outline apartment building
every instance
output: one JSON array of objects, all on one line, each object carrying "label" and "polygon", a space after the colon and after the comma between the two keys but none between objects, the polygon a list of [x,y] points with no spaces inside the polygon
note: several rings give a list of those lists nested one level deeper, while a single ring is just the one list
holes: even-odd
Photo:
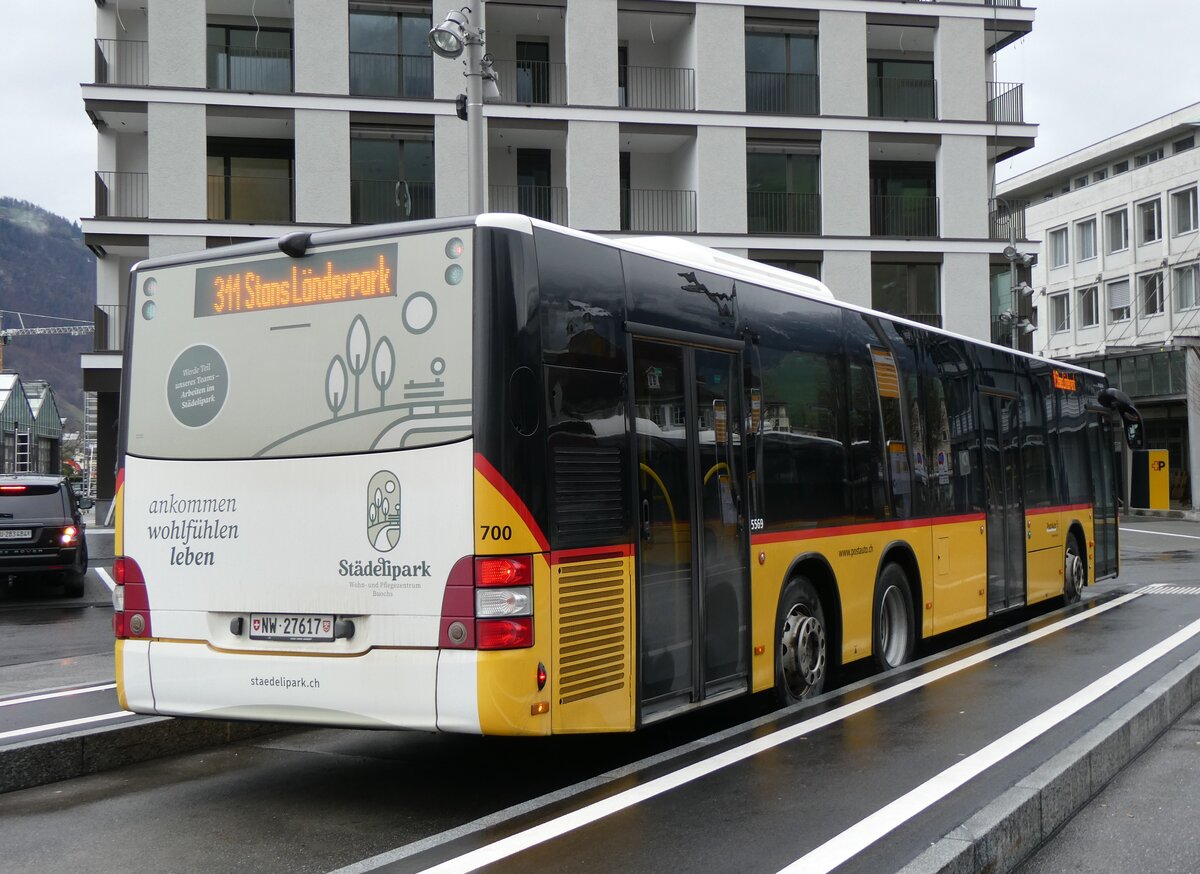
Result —
[{"label": "apartment building", "polygon": [[[1037,127],[1024,121],[1021,84],[993,81],[996,52],[1032,30],[1034,13],[1016,0],[745,2],[741,0],[474,0],[469,15],[482,26],[502,96],[486,107],[486,185],[490,210],[516,211],[602,234],[672,234],[822,278],[841,299],[904,314],[975,337],[991,337],[1009,272],[1002,251],[1013,229],[1022,238],[1020,211],[989,201],[995,162],[1032,146]],[[96,77],[82,92],[98,136],[95,216],[83,220],[85,241],[97,254],[98,352],[84,357],[85,386],[96,393],[100,443],[116,431],[125,277],[136,260],[303,229],[461,214],[467,211],[467,125],[456,116],[455,97],[465,90],[462,62],[431,55],[426,33],[462,2],[307,0],[97,0]],[[114,460],[111,443],[99,447],[102,499],[105,469]]]},{"label": "apartment building", "polygon": [[1029,204],[1025,212],[1028,237],[1041,242],[1040,262],[1032,269],[1039,325],[1033,337],[1038,353],[1098,368],[1134,399],[1145,417],[1147,446],[1168,449],[1174,499],[1200,510],[1200,490],[1190,488],[1190,475],[1200,464],[1200,191],[1200,106],[1198,102],[1001,183],[999,195]]}]

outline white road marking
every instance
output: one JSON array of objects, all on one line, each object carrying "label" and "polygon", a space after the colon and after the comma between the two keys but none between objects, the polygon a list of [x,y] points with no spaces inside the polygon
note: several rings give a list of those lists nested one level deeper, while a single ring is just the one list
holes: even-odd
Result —
[{"label": "white road marking", "polygon": [[110,591],[111,592],[115,590],[115,583],[107,571],[102,568],[94,568],[95,572],[101,579]]},{"label": "white road marking", "polygon": [[1120,527],[1119,531],[1124,533],[1141,534],[1151,534],[1161,536],[1174,537],[1188,539],[1195,539],[1200,540],[1200,536],[1194,535],[1189,535],[1157,531],[1146,529],[1137,529]]},{"label": "white road marking", "polygon": [[53,731],[80,726],[110,719],[124,718],[136,715],[130,711],[118,711],[54,723],[13,730],[5,732],[0,732],[0,742],[41,732]]},{"label": "white road marking", "polygon": [[[800,737],[972,667],[1141,597],[1139,590],[952,663],[794,725],[776,731],[668,774],[527,829],[425,870],[422,874],[463,874],[496,862],[580,828]],[[405,858],[411,853],[403,847],[340,869],[336,874],[359,874]]]},{"label": "white road marking", "polygon": [[1174,649],[1200,633],[1200,619],[988,745],[942,772],[849,828],[784,868],[779,874],[827,874],[993,765],[1016,752]]},{"label": "white road marking", "polygon": [[0,707],[10,706],[68,697],[116,688],[116,683],[110,683],[86,687],[38,694],[12,699],[0,700]]}]

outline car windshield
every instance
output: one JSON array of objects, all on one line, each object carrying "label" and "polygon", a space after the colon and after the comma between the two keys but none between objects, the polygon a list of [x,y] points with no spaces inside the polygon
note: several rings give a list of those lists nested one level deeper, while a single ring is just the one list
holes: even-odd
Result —
[{"label": "car windshield", "polygon": [[55,485],[43,486],[32,485],[28,486],[0,486],[0,523],[9,520],[18,520],[34,517],[60,517],[66,515],[67,511],[61,490]]}]

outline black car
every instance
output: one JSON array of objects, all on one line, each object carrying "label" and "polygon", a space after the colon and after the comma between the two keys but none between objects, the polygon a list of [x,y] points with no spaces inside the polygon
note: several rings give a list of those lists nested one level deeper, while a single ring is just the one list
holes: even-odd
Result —
[{"label": "black car", "polygon": [[84,579],[88,566],[85,525],[80,512],[95,505],[91,498],[76,496],[66,477],[50,475],[17,474],[0,476],[0,579],[10,583],[18,579],[33,582],[62,583],[66,596],[79,598],[84,592]]}]

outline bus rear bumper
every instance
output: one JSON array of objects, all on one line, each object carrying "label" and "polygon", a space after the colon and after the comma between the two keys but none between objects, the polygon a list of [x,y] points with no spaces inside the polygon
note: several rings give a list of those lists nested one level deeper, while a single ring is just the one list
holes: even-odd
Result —
[{"label": "bus rear bumper", "polygon": [[[480,733],[472,660],[461,658],[467,653],[442,653],[435,649],[374,649],[355,657],[326,657],[272,653],[226,652],[201,642],[118,640],[116,664],[119,697],[124,708],[140,713],[233,720],[277,722],[360,728],[379,728]],[[445,679],[439,685],[439,657],[455,662],[444,666]],[[444,706],[439,720],[439,696]]]}]

